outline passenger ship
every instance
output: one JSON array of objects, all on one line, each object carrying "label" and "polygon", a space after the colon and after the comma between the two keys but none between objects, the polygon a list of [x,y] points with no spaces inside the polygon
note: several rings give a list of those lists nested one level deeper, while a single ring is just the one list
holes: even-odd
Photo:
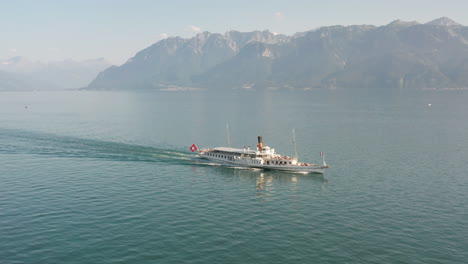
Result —
[{"label": "passenger ship", "polygon": [[[258,144],[256,150],[250,150],[250,147],[241,149],[226,147],[219,147],[208,149],[203,149],[199,150],[199,157],[205,159],[224,165],[231,166],[237,166],[264,169],[270,169],[294,172],[311,173],[318,173],[323,174],[325,169],[329,168],[324,159],[322,165],[311,163],[299,162],[296,157],[283,156],[279,154],[275,153],[275,149],[263,145],[263,141],[261,136],[258,136]],[[193,152],[197,150],[197,147],[194,143],[190,148]],[[321,154],[323,158],[323,153],[321,153]]]}]

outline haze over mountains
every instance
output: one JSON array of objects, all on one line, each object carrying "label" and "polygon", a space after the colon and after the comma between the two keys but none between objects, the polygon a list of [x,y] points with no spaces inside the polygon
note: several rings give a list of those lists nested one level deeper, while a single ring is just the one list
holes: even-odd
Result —
[{"label": "haze over mountains", "polygon": [[75,61],[70,59],[62,61],[53,61],[49,62],[33,61],[21,56],[17,56],[4,60],[0,60],[0,90],[57,90],[79,88],[87,86],[96,76],[99,72],[109,67],[111,64],[106,60],[101,58],[92,60],[80,61]]},{"label": "haze over mountains", "polygon": [[427,89],[468,88],[468,28],[444,17],[424,24],[397,20],[384,26],[363,25],[322,27],[317,29],[288,36],[265,31],[244,32],[232,31],[222,34],[203,32],[190,39],[175,37],[164,39],[141,51],[121,66],[113,66],[100,73],[89,85],[87,89],[108,90],[163,89],[184,89],[199,88],[215,90],[232,89],[355,89],[363,88],[382,89]]}]

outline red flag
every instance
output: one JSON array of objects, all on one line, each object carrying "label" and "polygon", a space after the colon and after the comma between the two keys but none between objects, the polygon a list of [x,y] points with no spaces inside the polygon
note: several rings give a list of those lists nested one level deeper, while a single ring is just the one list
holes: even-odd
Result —
[{"label": "red flag", "polygon": [[194,152],[199,148],[195,145],[197,144],[192,144],[190,148],[191,151]]},{"label": "red flag", "polygon": [[323,156],[323,152],[320,152],[320,156]]}]

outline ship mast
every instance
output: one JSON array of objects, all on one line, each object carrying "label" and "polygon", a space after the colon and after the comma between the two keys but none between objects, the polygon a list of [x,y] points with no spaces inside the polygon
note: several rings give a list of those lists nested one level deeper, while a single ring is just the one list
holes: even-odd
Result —
[{"label": "ship mast", "polygon": [[292,132],[292,137],[294,138],[292,138],[294,146],[295,153],[294,157],[297,161],[298,159],[297,147],[296,142],[295,130],[293,127]]},{"label": "ship mast", "polygon": [[227,144],[229,148],[231,147],[230,140],[230,135],[229,128],[228,124],[226,124],[227,138]]}]

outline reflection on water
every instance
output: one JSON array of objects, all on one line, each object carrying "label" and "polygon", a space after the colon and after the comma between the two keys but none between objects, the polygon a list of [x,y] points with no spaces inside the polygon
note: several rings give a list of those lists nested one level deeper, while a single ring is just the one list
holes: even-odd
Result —
[{"label": "reflection on water", "polygon": [[271,177],[266,177],[264,173],[262,171],[256,178],[256,192],[257,198],[263,201],[268,201],[268,197],[273,194],[272,193],[272,186],[273,178]]},{"label": "reflection on water", "polygon": [[213,163],[213,164],[202,163],[202,165],[213,165],[210,169],[217,172],[219,177],[225,176],[229,178],[229,180],[236,180],[240,182],[250,184],[255,187],[256,195],[259,200],[263,202],[269,201],[275,194],[275,189],[285,187],[292,192],[296,192],[301,187],[301,183],[310,182],[314,182],[320,185],[320,190],[325,190],[325,187],[328,181],[323,174],[308,174],[289,172],[240,167],[228,167],[218,164]]},{"label": "reflection on water", "polygon": [[255,178],[256,182],[256,187],[257,197],[262,199],[262,201],[267,201],[270,196],[274,195],[274,191],[275,185],[288,185],[290,191],[294,192],[297,191],[297,186],[303,181],[314,181],[320,184],[322,191],[325,185],[329,181],[321,174],[301,174],[287,173],[276,171],[264,171],[256,174]]}]

